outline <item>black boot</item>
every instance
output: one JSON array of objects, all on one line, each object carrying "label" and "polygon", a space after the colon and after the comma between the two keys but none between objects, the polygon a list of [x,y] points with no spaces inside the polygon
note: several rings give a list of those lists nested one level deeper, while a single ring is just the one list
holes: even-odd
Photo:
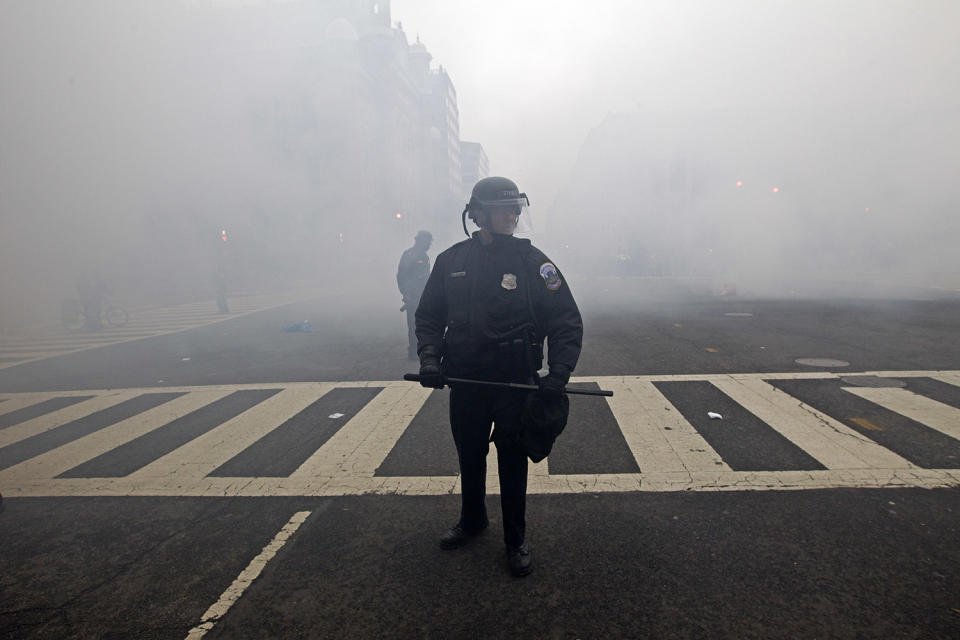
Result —
[{"label": "black boot", "polygon": [[522,577],[528,575],[532,572],[532,559],[530,549],[528,544],[525,542],[518,547],[507,546],[506,552],[510,573],[516,577]]},{"label": "black boot", "polygon": [[488,523],[484,523],[480,528],[466,528],[458,523],[451,528],[441,537],[440,544],[441,549],[448,550],[459,548],[486,529]]}]

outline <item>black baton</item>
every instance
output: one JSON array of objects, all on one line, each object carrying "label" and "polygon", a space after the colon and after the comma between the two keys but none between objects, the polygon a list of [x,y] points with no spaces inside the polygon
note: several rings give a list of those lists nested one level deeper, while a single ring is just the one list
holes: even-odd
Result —
[{"label": "black baton", "polygon": [[[458,378],[448,377],[443,377],[443,383],[449,386],[453,384],[470,384],[522,390],[535,391],[540,390],[537,385],[526,384],[507,382],[497,382]],[[567,394],[576,395],[602,396],[609,397],[614,396],[613,391],[605,390],[589,390],[564,388],[562,392]],[[404,381],[420,382],[420,374],[406,373],[403,377]]]}]

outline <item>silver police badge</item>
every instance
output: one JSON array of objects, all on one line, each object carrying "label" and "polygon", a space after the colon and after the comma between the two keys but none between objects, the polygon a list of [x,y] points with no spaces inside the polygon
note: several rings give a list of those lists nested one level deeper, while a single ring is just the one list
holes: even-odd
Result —
[{"label": "silver police badge", "polygon": [[513,290],[517,288],[517,275],[508,273],[503,275],[501,285],[504,289],[509,290]]}]

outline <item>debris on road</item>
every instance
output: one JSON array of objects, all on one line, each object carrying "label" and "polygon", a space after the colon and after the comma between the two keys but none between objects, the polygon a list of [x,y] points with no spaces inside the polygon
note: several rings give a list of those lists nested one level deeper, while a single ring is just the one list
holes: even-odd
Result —
[{"label": "debris on road", "polygon": [[308,333],[312,333],[313,329],[311,323],[305,319],[304,321],[291,324],[284,327],[283,330],[284,332],[293,333],[297,332]]},{"label": "debris on road", "polygon": [[346,414],[340,413],[334,413],[327,416],[332,419],[337,419],[342,417]]},{"label": "debris on road", "polygon": [[707,416],[711,419],[718,419],[722,420],[722,415],[718,413],[712,412],[708,412]]},{"label": "debris on road", "polygon": [[190,361],[192,359],[189,357],[185,357],[181,358],[181,361],[186,362],[186,361]]}]

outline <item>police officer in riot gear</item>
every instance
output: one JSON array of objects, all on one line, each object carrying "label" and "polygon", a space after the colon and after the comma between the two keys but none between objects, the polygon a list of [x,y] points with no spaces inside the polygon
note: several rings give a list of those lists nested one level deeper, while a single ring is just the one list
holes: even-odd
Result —
[{"label": "police officer in riot gear", "polygon": [[[462,216],[466,232],[466,215],[480,227],[471,237],[439,254],[415,313],[421,385],[442,389],[445,376],[502,382],[537,383],[541,394],[561,394],[577,362],[582,344],[582,319],[568,285],[554,263],[527,240],[513,235],[527,198],[510,179],[493,176],[477,183]],[[530,550],[525,538],[525,504],[528,456],[515,440],[528,391],[457,383],[450,392],[450,419],[461,471],[462,495],[460,519],[441,539],[442,549],[458,548],[489,525],[485,503],[486,458],[489,448],[491,423],[495,426],[492,441],[497,445],[504,537],[509,568],[515,576],[528,575],[532,569]],[[539,379],[544,338],[549,346],[549,374]]]},{"label": "police officer in riot gear", "polygon": [[406,311],[408,327],[408,359],[417,360],[417,345],[415,331],[415,312],[430,273],[430,264],[427,252],[432,243],[432,236],[428,231],[420,230],[414,238],[414,245],[402,254],[398,267],[397,278],[398,287],[401,293],[403,302],[402,311]]}]

